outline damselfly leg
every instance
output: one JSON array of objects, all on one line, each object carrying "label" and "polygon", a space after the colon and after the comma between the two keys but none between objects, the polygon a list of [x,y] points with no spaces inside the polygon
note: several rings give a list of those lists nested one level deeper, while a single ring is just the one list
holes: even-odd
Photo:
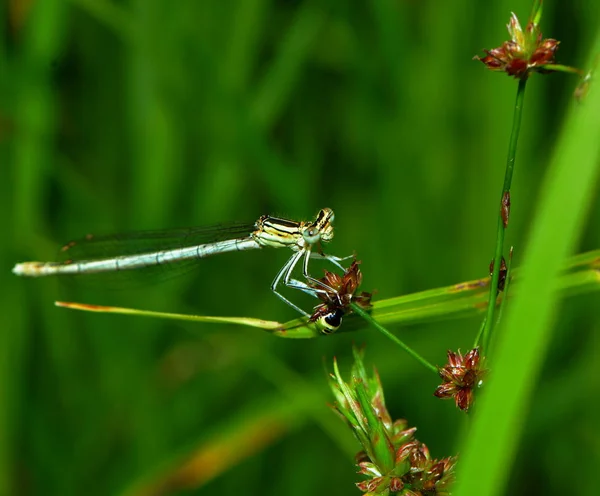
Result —
[{"label": "damselfly leg", "polygon": [[[311,315],[301,309],[278,291],[278,287],[283,283],[286,287],[298,290],[317,298],[319,294],[331,294],[337,291],[322,281],[314,278],[308,273],[309,258],[317,258],[327,260],[343,271],[347,270],[339,262],[353,257],[339,257],[313,252],[309,246],[293,254],[277,274],[271,285],[271,289],[279,298],[304,316],[309,317]],[[313,284],[312,286],[304,282],[292,277],[293,272],[298,263],[304,257],[303,263],[302,276],[309,282]]]}]

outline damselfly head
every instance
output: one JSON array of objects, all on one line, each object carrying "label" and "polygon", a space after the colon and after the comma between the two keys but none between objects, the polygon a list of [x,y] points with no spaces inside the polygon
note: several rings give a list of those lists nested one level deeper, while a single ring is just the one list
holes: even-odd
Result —
[{"label": "damselfly head", "polygon": [[314,222],[307,225],[305,230],[303,232],[303,237],[307,244],[312,245],[320,241],[326,243],[331,241],[334,235],[333,228],[334,213],[332,209],[328,208],[320,210]]}]

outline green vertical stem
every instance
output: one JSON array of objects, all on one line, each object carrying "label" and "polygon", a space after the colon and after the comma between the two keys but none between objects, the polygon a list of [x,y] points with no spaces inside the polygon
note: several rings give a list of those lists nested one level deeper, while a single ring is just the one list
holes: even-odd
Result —
[{"label": "green vertical stem", "polygon": [[500,207],[498,217],[498,221],[496,247],[494,258],[494,265],[490,287],[490,292],[485,325],[483,335],[483,349],[487,352],[490,337],[494,322],[494,316],[496,305],[497,293],[503,250],[505,231],[504,223],[502,215],[502,202],[505,194],[510,192],[516,157],[516,152],[522,117],[522,113],[525,90],[527,78],[525,77],[519,80],[513,117],[513,124],[510,139],[504,181],[502,192],[500,199]]}]

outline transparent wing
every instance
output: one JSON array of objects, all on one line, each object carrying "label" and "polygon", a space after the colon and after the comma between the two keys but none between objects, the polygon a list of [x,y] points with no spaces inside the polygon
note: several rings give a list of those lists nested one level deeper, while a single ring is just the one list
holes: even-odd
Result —
[{"label": "transparent wing", "polygon": [[[224,240],[248,237],[255,228],[253,224],[241,224],[220,225],[209,227],[200,227],[130,232],[96,236],[89,234],[82,238],[65,244],[59,251],[56,262],[67,263],[116,258],[124,256],[195,246]],[[197,266],[200,261],[193,259],[185,260],[127,270],[89,274],[85,273],[63,277],[91,287],[103,286],[111,288],[120,288],[136,286],[150,282],[165,280],[188,272]]]},{"label": "transparent wing", "polygon": [[60,249],[58,261],[72,261],[91,260],[137,254],[148,252],[192,246],[248,236],[254,231],[254,224],[234,224],[225,226],[182,228],[163,230],[154,230],[130,232],[98,236],[89,234],[82,238],[67,243]]}]

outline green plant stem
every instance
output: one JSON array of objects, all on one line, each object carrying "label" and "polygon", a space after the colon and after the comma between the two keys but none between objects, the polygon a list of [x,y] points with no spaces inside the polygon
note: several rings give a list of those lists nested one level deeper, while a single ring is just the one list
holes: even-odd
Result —
[{"label": "green plant stem", "polygon": [[503,291],[503,296],[500,305],[497,318],[496,325],[501,321],[502,317],[508,298],[508,294],[511,278],[511,270],[513,249],[512,247],[510,248],[508,260],[506,264],[506,276],[505,285]]},{"label": "green plant stem", "polygon": [[510,139],[504,181],[502,192],[500,199],[500,210],[498,216],[498,223],[496,244],[496,248],[494,258],[494,265],[490,287],[489,299],[485,325],[483,335],[483,346],[485,353],[488,353],[488,346],[494,322],[494,315],[496,306],[497,292],[503,250],[505,230],[504,223],[502,216],[502,202],[505,194],[510,192],[515,163],[517,146],[521,123],[524,97],[527,79],[525,78],[519,80],[513,117],[513,124]]},{"label": "green plant stem", "polygon": [[437,367],[430,363],[402,341],[380,324],[358,305],[353,303],[351,306],[354,312],[364,319],[373,327],[383,334],[399,346],[407,353],[427,368],[433,371],[437,376],[438,372]]},{"label": "green plant stem", "polygon": [[485,329],[487,321],[485,317],[481,325],[473,345],[473,348],[477,348],[480,344],[484,329]]}]

